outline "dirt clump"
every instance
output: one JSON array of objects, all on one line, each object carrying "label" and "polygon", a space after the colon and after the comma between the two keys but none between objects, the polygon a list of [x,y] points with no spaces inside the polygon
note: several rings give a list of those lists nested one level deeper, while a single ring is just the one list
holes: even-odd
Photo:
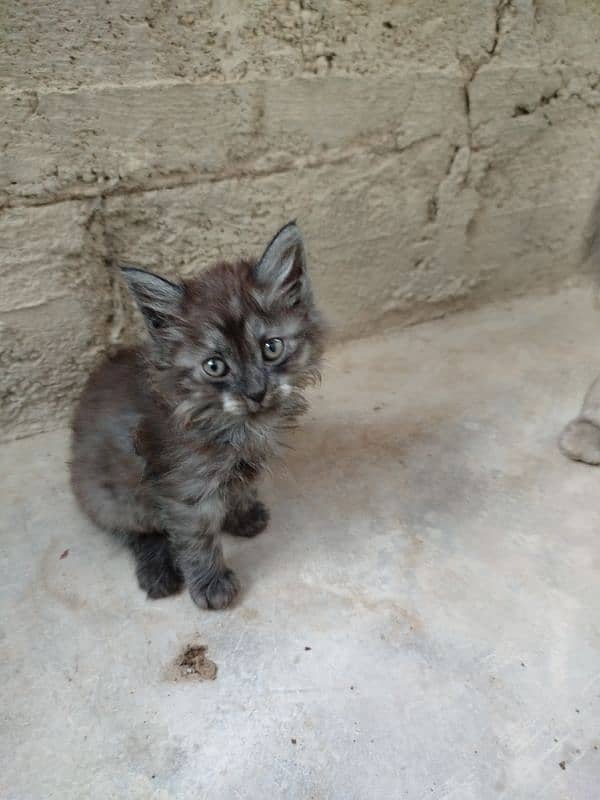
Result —
[{"label": "dirt clump", "polygon": [[194,644],[185,646],[183,651],[176,659],[172,673],[172,678],[175,680],[185,679],[196,680],[213,680],[216,678],[218,669],[216,664],[206,656],[207,646],[199,644]]}]

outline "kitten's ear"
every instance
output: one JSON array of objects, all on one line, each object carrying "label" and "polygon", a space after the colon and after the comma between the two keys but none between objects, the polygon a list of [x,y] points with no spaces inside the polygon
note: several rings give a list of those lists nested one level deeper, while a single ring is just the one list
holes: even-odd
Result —
[{"label": "kitten's ear", "polygon": [[270,242],[260,260],[254,268],[254,276],[257,286],[268,291],[271,297],[281,296],[291,305],[295,305],[302,300],[307,301],[310,297],[310,286],[308,277],[304,244],[301,233],[295,222],[290,222],[280,230]]},{"label": "kitten's ear", "polygon": [[121,271],[141,311],[148,329],[153,336],[160,335],[161,330],[168,328],[180,317],[180,310],[183,293],[182,287],[154,274],[138,268],[121,266]]}]

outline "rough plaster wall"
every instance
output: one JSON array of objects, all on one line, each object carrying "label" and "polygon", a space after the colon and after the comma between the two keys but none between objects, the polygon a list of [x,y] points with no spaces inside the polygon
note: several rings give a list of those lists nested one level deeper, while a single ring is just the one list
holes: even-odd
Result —
[{"label": "rough plaster wall", "polygon": [[338,336],[357,335],[382,326],[427,318],[458,307],[541,286],[553,287],[576,273],[597,188],[600,159],[600,8],[596,0],[417,0],[412,2],[233,0],[214,2],[163,0],[10,0],[0,6],[0,272],[3,290],[0,306],[0,429],[5,437],[24,434],[63,422],[91,363],[108,342],[122,340],[130,316],[112,271],[115,260],[146,264],[170,274],[186,274],[218,257],[257,252],[278,225],[296,216],[307,235],[317,288]]}]

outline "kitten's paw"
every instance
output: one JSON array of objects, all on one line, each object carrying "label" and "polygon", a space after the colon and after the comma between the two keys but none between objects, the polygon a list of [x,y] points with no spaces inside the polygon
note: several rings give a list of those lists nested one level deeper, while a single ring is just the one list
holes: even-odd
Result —
[{"label": "kitten's paw", "polygon": [[182,588],[184,581],[183,575],[174,563],[167,538],[163,535],[157,534],[145,534],[137,536],[130,542],[136,562],[136,575],[140,588],[145,591],[150,599],[160,599],[176,593]]},{"label": "kitten's paw", "polygon": [[149,561],[143,564],[138,564],[136,572],[138,583],[141,589],[146,591],[148,598],[153,599],[160,599],[175,594],[181,590],[184,581],[182,573],[178,569],[170,560],[159,561]]},{"label": "kitten's paw", "polygon": [[237,511],[226,518],[224,529],[233,535],[250,538],[255,536],[262,532],[267,526],[270,518],[270,514],[268,509],[261,501],[257,501],[242,512]]},{"label": "kitten's paw", "polygon": [[575,419],[567,425],[560,436],[559,443],[561,451],[571,459],[594,465],[600,465],[600,428],[593,423],[582,419]]},{"label": "kitten's paw", "polygon": [[231,569],[226,569],[223,573],[217,576],[206,586],[200,588],[190,587],[190,593],[196,605],[203,609],[223,609],[230,605],[235,598],[239,591],[240,585],[236,575]]}]

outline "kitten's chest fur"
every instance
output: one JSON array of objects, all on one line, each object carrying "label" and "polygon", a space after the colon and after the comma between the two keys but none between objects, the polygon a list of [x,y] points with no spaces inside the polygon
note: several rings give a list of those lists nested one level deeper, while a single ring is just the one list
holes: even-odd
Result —
[{"label": "kitten's chest fur", "polygon": [[194,431],[179,431],[173,424],[157,422],[157,417],[141,420],[134,434],[136,452],[145,459],[145,480],[158,494],[190,504],[196,503],[218,494],[224,501],[248,487],[259,477],[269,459],[277,453],[280,445],[272,421],[245,422],[225,427],[218,435],[210,437]]}]

